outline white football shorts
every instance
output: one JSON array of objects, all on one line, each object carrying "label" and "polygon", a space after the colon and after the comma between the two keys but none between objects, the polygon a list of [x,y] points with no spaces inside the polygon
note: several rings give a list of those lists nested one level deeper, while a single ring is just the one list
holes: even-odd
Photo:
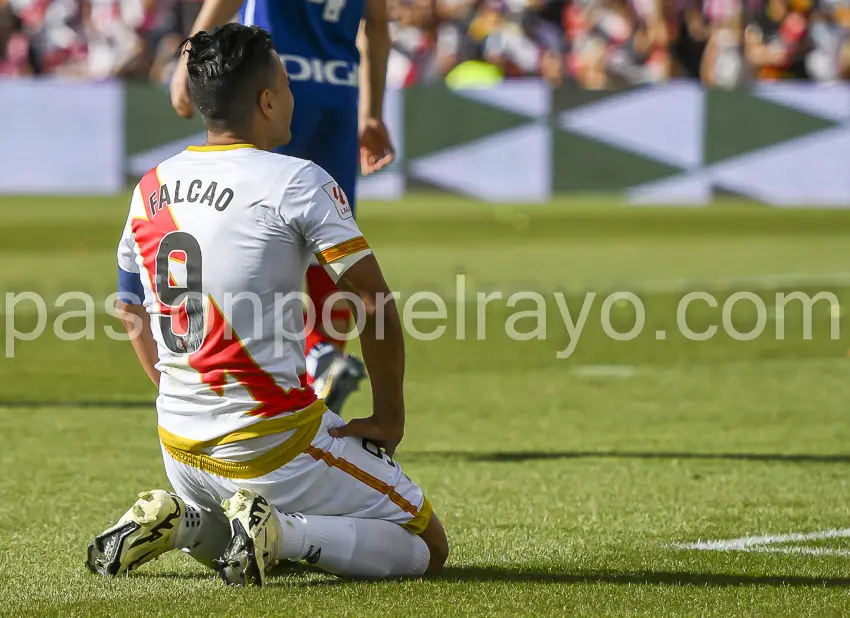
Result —
[{"label": "white football shorts", "polygon": [[344,421],[336,414],[326,410],[319,430],[309,447],[287,464],[266,475],[248,479],[235,479],[218,476],[176,460],[163,448],[163,457],[167,476],[177,494],[215,512],[221,511],[221,501],[232,496],[241,487],[259,494],[283,513],[301,513],[307,515],[342,516],[384,520],[399,524],[417,534],[424,530],[431,518],[431,506],[420,487],[405,475],[399,464],[388,457],[371,442],[352,437],[337,439],[327,434],[330,428],[343,425]]}]

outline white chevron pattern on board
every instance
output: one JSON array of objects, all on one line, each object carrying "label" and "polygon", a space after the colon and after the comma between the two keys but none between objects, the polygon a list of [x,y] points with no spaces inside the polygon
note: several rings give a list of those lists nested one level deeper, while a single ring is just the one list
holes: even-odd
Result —
[{"label": "white chevron pattern on board", "polygon": [[550,169],[551,165],[551,134],[548,127],[534,123],[508,130],[416,159],[411,162],[411,176],[446,189],[493,202],[520,202],[525,203],[546,201],[551,195]]},{"label": "white chevron pattern on board", "polygon": [[561,112],[559,116],[559,125],[568,130],[663,163],[686,169],[693,169],[703,163],[704,92],[698,85],[690,83],[672,83],[664,86],[643,88],[624,92],[585,106]]}]

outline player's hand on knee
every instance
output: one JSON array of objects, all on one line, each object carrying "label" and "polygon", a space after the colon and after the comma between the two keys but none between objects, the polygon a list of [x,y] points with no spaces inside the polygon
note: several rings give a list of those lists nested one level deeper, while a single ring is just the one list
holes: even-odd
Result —
[{"label": "player's hand on knee", "polygon": [[188,71],[185,59],[181,58],[176,67],[175,72],[172,78],[170,90],[172,105],[175,110],[181,117],[188,118],[192,118],[194,114],[194,106],[191,99],[188,82]]},{"label": "player's hand on knee", "polygon": [[337,438],[342,438],[350,436],[367,439],[384,449],[387,455],[392,457],[404,434],[404,427],[399,425],[380,421],[374,417],[353,419],[345,425],[328,430],[331,436]]}]

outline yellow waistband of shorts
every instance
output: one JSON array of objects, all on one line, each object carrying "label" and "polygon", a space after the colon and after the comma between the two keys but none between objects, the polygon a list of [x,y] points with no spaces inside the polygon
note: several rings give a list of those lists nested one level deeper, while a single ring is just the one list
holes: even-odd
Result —
[{"label": "yellow waistband of shorts", "polygon": [[[255,478],[266,475],[288,463],[308,448],[319,431],[326,406],[321,399],[306,408],[286,416],[261,421],[244,429],[208,441],[195,441],[178,436],[159,426],[159,437],[165,449],[173,459],[215,475],[234,479]],[[214,458],[199,452],[203,449],[276,434],[294,430],[294,434],[280,445],[253,459],[239,462],[233,462]]]}]

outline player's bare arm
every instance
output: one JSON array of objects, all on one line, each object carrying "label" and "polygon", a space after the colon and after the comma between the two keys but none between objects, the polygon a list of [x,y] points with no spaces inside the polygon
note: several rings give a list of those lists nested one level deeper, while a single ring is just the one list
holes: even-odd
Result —
[{"label": "player's bare arm", "polygon": [[360,299],[361,309],[365,314],[364,326],[359,335],[364,359],[369,373],[373,394],[373,415],[369,418],[352,420],[346,425],[330,432],[335,437],[354,436],[367,438],[380,445],[391,457],[402,438],[404,431],[405,413],[403,389],[404,367],[405,363],[403,333],[396,305],[374,255],[370,254],[362,258],[345,272],[338,282],[340,288],[355,295]]},{"label": "player's bare arm", "polygon": [[155,368],[158,358],[157,346],[152,334],[149,315],[142,304],[129,304],[119,299],[116,303],[116,313],[130,336],[130,341],[142,367],[155,386],[159,387],[161,373]]},{"label": "player's bare arm", "polygon": [[[201,31],[209,31],[232,20],[243,4],[243,0],[205,0],[190,34],[193,35]],[[188,80],[188,74],[185,55],[181,55],[171,82],[171,95],[172,105],[177,113],[184,118],[191,118],[194,114],[194,108],[189,91]]]},{"label": "player's bare arm", "polygon": [[380,170],[394,159],[394,150],[383,117],[383,104],[386,81],[387,64],[391,45],[387,4],[386,0],[367,0],[364,21],[361,28],[360,44],[361,50],[361,74],[360,105],[361,112],[360,131],[361,168],[364,175]]}]

